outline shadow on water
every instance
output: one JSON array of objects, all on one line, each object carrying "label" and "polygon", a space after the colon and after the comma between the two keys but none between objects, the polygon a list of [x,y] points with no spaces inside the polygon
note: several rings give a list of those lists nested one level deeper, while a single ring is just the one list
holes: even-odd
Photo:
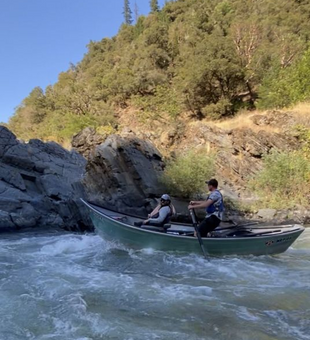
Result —
[{"label": "shadow on water", "polygon": [[0,302],[2,307],[0,311],[0,339],[135,339],[203,339],[266,340],[309,339],[310,327],[310,228],[300,238],[285,254],[276,256],[213,258],[209,263],[200,256],[158,252],[149,249],[134,251],[106,242],[96,235],[79,235],[66,233],[42,234],[25,233],[15,236],[2,237],[0,244]]}]

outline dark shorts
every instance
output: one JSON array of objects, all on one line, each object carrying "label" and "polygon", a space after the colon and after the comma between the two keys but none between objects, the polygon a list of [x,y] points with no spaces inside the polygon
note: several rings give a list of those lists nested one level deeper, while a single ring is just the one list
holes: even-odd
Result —
[{"label": "dark shorts", "polygon": [[199,230],[201,237],[206,237],[208,233],[214,231],[219,225],[221,221],[219,218],[214,215],[209,216],[211,217],[206,218],[201,222],[199,226]]}]

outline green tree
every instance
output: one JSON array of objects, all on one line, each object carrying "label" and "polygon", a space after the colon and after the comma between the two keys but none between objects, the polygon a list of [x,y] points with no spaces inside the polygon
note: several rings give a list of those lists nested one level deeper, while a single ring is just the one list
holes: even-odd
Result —
[{"label": "green tree", "polygon": [[272,74],[266,76],[260,88],[260,96],[259,107],[264,108],[272,108],[277,107],[279,108],[298,103],[298,102],[310,100],[310,48],[303,56],[302,58],[287,68],[276,68]]},{"label": "green tree", "polygon": [[124,7],[123,12],[125,23],[125,24],[130,25],[133,23],[132,14],[132,12],[130,6],[130,1],[128,0],[124,0]]},{"label": "green tree", "polygon": [[159,7],[158,0],[150,0],[150,5],[152,14],[153,13],[155,13],[159,11]]}]

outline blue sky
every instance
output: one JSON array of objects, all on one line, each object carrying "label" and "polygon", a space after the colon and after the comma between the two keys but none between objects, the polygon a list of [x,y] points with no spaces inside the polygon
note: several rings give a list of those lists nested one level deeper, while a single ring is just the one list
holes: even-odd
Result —
[{"label": "blue sky", "polygon": [[[100,40],[104,37],[110,37],[116,34],[123,20],[123,0],[0,0],[0,122],[7,122],[9,118],[14,112],[14,108],[19,105],[35,86],[40,86],[44,88],[49,84],[56,82],[59,72],[67,70],[70,64],[79,62],[86,51],[86,46],[90,40]],[[147,14],[149,10],[149,0],[136,0],[141,14]],[[130,0],[133,8],[134,0]],[[164,0],[160,0],[160,4],[164,4]]]}]

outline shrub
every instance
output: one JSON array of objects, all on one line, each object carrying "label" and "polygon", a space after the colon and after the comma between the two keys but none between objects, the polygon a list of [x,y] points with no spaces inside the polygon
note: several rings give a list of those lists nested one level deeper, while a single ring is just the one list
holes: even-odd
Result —
[{"label": "shrub", "polygon": [[272,208],[292,208],[298,205],[306,206],[309,205],[310,179],[310,166],[309,162],[301,152],[284,152],[282,153],[274,152],[264,157],[264,168],[257,176],[250,181],[250,186],[259,196],[263,204]]},{"label": "shrub", "polygon": [[105,126],[100,126],[96,128],[96,133],[103,136],[108,136],[112,134],[116,133],[116,129],[113,126],[109,125],[103,125]]},{"label": "shrub", "polygon": [[210,155],[206,150],[201,150],[196,152],[192,151],[184,155],[179,156],[174,160],[167,164],[163,178],[163,182],[167,187],[171,194],[187,198],[199,194],[203,193],[205,181],[213,176],[215,168],[215,159],[214,155]]},{"label": "shrub", "polygon": [[299,125],[295,127],[295,131],[294,131],[297,136],[302,143],[302,150],[304,153],[305,157],[309,159],[310,157],[310,128],[306,127],[302,125]]}]

